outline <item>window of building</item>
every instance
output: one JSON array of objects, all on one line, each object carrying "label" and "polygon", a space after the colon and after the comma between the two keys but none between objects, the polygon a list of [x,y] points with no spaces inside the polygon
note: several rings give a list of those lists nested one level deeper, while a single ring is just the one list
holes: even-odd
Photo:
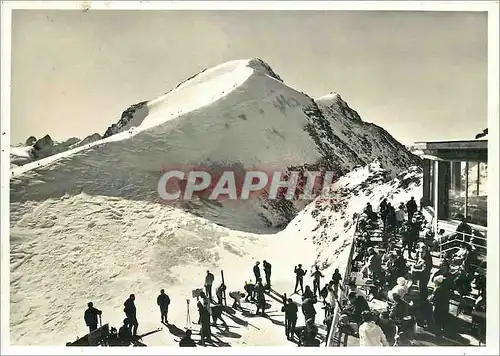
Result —
[{"label": "window of building", "polygon": [[466,175],[467,171],[466,166],[466,162],[452,161],[450,164],[450,172],[448,191],[448,218],[455,220],[461,220],[461,218],[465,216],[466,212],[465,210],[466,204]]},{"label": "window of building", "polygon": [[470,223],[483,226],[487,226],[487,163],[481,162],[469,162],[468,177],[468,183],[467,192],[468,196],[467,209],[467,216],[470,222]]}]

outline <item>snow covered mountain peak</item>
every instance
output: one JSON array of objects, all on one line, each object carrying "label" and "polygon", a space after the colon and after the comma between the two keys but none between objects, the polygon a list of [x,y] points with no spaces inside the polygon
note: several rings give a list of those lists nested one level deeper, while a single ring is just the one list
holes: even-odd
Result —
[{"label": "snow covered mountain peak", "polygon": [[[185,81],[166,94],[131,106],[123,113],[120,121],[99,140],[38,162],[31,167],[12,172],[11,200],[15,205],[27,200],[43,201],[81,193],[159,203],[158,182],[165,170],[188,165],[207,167],[216,171],[228,166],[242,170],[258,167],[266,171],[330,170],[338,177],[376,160],[394,176],[400,171],[418,163],[418,159],[386,131],[374,124],[363,122],[357,113],[336,93],[316,100],[286,85],[267,63],[259,59],[230,61],[203,71]],[[187,201],[183,208],[234,229],[252,230],[260,227],[285,226],[308,202],[273,202],[256,200],[235,204],[217,202],[208,206],[202,201]]]}]

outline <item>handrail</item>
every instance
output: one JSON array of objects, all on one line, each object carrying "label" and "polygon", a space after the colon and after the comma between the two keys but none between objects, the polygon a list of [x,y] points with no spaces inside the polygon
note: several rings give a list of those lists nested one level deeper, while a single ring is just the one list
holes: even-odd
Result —
[{"label": "handrail", "polygon": [[[351,272],[351,267],[355,246],[355,242],[356,234],[358,229],[358,225],[360,214],[358,214],[356,220],[355,226],[348,259],[345,267],[344,276],[341,287],[338,291],[339,297],[337,297],[337,302],[345,299],[348,288],[346,286],[350,278]],[[326,341],[325,347],[330,347],[335,346],[334,339],[336,332],[337,325],[340,317],[340,305],[335,307],[333,319],[330,326],[329,335]]]},{"label": "handrail", "polygon": [[[487,241],[487,237],[483,237],[470,234],[461,232],[454,231],[448,228],[440,228],[449,234],[447,235],[436,235],[439,237],[451,236],[451,239],[439,243],[439,253],[453,249],[451,248],[447,249],[443,249],[443,246],[456,242],[460,242],[467,243],[477,248],[483,249],[483,250],[487,251],[487,247],[473,242],[475,240],[480,240]],[[467,236],[470,238],[470,241],[466,242],[464,237]]]}]

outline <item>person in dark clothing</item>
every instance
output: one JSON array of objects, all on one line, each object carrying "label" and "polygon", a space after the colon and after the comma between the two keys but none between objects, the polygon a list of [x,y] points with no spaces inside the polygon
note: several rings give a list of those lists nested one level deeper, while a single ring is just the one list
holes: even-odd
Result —
[{"label": "person in dark clothing", "polygon": [[223,318],[222,319],[222,314],[224,310],[224,306],[218,304],[211,307],[212,313],[212,317],[213,325],[216,326],[217,319],[218,320],[220,320],[227,331],[229,328],[227,324]]},{"label": "person in dark clothing", "polygon": [[253,268],[253,272],[257,282],[262,279],[261,278],[260,265],[260,261],[257,261],[254,266]]},{"label": "person in dark clothing", "polygon": [[407,227],[402,234],[402,252],[404,253],[405,250],[408,249],[408,257],[409,259],[413,259],[412,255],[411,257],[411,252],[413,251],[415,224],[410,222],[409,222],[407,226]]},{"label": "person in dark clothing", "polygon": [[333,286],[333,290],[335,295],[338,295],[339,286],[341,290],[342,288],[341,282],[342,280],[342,276],[340,273],[338,268],[336,268],[332,277],[332,279],[331,281]]},{"label": "person in dark clothing", "polygon": [[136,315],[135,296],[134,294],[131,294],[129,298],[124,303],[124,311],[128,320],[128,324],[133,336],[136,336],[137,334],[138,323]]},{"label": "person in dark clothing", "polygon": [[396,249],[396,257],[393,263],[394,278],[396,279],[399,277],[403,277],[407,274],[408,270],[408,268],[406,264],[406,260],[404,259],[402,251],[398,249],[397,251]]},{"label": "person in dark clothing", "polygon": [[316,295],[316,294],[320,292],[320,281],[323,276],[324,278],[324,275],[319,271],[319,267],[317,266],[316,265],[315,270],[312,274],[313,280],[313,292],[315,297]]},{"label": "person in dark clothing", "polygon": [[265,288],[269,290],[271,287],[271,269],[272,267],[270,263],[265,260],[263,262],[264,273],[265,273],[266,284]]},{"label": "person in dark clothing", "polygon": [[303,299],[302,306],[302,310],[305,320],[311,319],[314,323],[316,315],[316,311],[314,305],[317,301],[318,300],[315,297],[311,298]]},{"label": "person in dark clothing", "polygon": [[289,340],[293,339],[295,327],[296,327],[297,319],[298,308],[291,298],[289,298],[286,303],[282,308],[282,312],[285,312],[285,333],[287,337],[288,341]]},{"label": "person in dark clothing", "polygon": [[265,290],[263,286],[261,281],[259,281],[256,286],[255,288],[255,292],[257,301],[257,306],[256,315],[259,314],[259,310],[261,310],[261,314],[265,316]]},{"label": "person in dark clothing", "polygon": [[303,277],[305,276],[306,272],[306,271],[302,269],[302,265],[300,264],[297,265],[299,266],[295,266],[294,271],[294,272],[296,275],[296,282],[294,290],[294,293],[297,293],[297,289],[300,284],[301,293],[303,294],[304,293],[303,284]]},{"label": "person in dark clothing", "polygon": [[464,234],[464,239],[462,240],[468,242],[467,238],[469,239],[472,237],[467,235],[472,235],[472,230],[471,226],[467,223],[467,219],[463,216],[461,218],[461,222],[457,227],[456,232]]},{"label": "person in dark clothing", "polygon": [[384,198],[379,205],[379,212],[381,213],[381,217],[385,217],[385,213],[387,209],[388,205],[387,200],[388,199]]},{"label": "person in dark clothing", "polygon": [[218,287],[217,287],[216,291],[216,295],[218,302],[218,304],[222,304],[223,302],[224,292],[225,292],[227,287],[223,283]]},{"label": "person in dark clothing", "polygon": [[250,282],[250,283],[245,282],[244,289],[247,294],[245,298],[245,302],[255,301],[255,296],[254,294],[255,290],[255,286],[254,284]]},{"label": "person in dark clothing", "polygon": [[205,282],[204,287],[205,285],[205,293],[211,301],[213,301],[212,292],[212,286],[215,278],[213,274],[208,270],[206,272]]},{"label": "person in dark clothing", "polygon": [[192,341],[191,335],[192,337],[192,330],[188,329],[188,331],[187,329],[185,335],[179,342],[179,347],[196,347],[196,344],[193,339]]},{"label": "person in dark clothing", "polygon": [[314,323],[314,319],[306,319],[306,324],[304,328],[299,342],[299,346],[311,347],[314,346],[319,346],[320,342],[316,339],[318,332],[318,328]]},{"label": "person in dark clothing", "polygon": [[396,293],[395,292],[392,296],[394,301],[394,304],[391,309],[389,316],[390,319],[395,321],[397,324],[402,322],[402,321],[405,317],[409,315],[409,306],[406,302],[402,300],[400,295]]},{"label": "person in dark clothing", "polygon": [[349,315],[350,319],[355,322],[359,325],[362,323],[362,319],[361,315],[363,311],[369,311],[370,309],[368,303],[364,297],[356,294],[356,292],[351,292],[348,296],[349,302],[348,306],[342,311],[345,314]]},{"label": "person in dark clothing", "polygon": [[381,328],[386,338],[386,339],[390,346],[394,345],[395,341],[396,332],[397,330],[396,325],[394,321],[390,319],[389,312],[385,311],[381,313],[381,316],[378,321],[378,324]]},{"label": "person in dark clothing", "polygon": [[428,294],[428,290],[427,286],[429,282],[431,272],[433,264],[432,261],[432,257],[426,246],[423,244],[421,244],[419,254],[419,258],[417,262],[414,267],[416,269],[419,271],[419,286],[420,300],[423,301],[427,299]]},{"label": "person in dark clothing", "polygon": [[418,208],[416,201],[415,202],[414,197],[410,197],[412,198],[406,203],[406,207],[408,215],[408,221],[412,223],[413,215],[417,212]]},{"label": "person in dark clothing", "polygon": [[325,284],[323,288],[320,290],[319,295],[324,300],[328,297],[329,289],[331,286],[329,284]]},{"label": "person in dark clothing", "polygon": [[433,305],[433,315],[434,325],[436,329],[436,335],[440,335],[444,331],[448,318],[449,312],[450,292],[447,288],[443,286],[439,279],[435,281],[436,286],[430,300]]},{"label": "person in dark clothing", "polygon": [[315,295],[312,291],[309,285],[308,284],[305,288],[303,295],[303,299],[311,298],[315,297]]},{"label": "person in dark clothing", "polygon": [[93,304],[94,303],[90,302],[86,305],[88,305],[88,309],[85,311],[84,315],[84,319],[86,323],[86,324],[89,328],[90,333],[91,332],[97,329],[98,322],[98,318],[102,315],[102,311],[97,309],[93,307]]},{"label": "person in dark clothing", "polygon": [[157,298],[157,304],[160,308],[161,318],[161,322],[167,324],[168,324],[168,308],[170,303],[170,299],[168,295],[166,294],[165,293],[164,289],[161,289],[160,294]]},{"label": "person in dark clothing", "polygon": [[209,341],[211,340],[210,318],[210,314],[209,310],[205,307],[201,301],[198,301],[197,305],[199,313],[199,322],[201,326],[200,331],[202,346],[206,340]]},{"label": "person in dark clothing", "polygon": [[129,345],[132,340],[133,337],[129,327],[129,322],[127,318],[126,317],[123,321],[123,325],[120,328],[118,334],[119,339],[126,345]]}]

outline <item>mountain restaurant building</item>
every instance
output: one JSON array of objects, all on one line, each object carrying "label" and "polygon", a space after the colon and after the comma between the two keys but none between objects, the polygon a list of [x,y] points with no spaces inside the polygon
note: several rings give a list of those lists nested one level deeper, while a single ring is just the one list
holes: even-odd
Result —
[{"label": "mountain restaurant building", "polygon": [[480,238],[472,239],[480,248],[486,250],[485,241],[487,233],[487,166],[488,154],[487,149],[488,139],[481,140],[416,142],[416,146],[423,151],[423,205],[433,206],[434,218],[434,231],[438,232],[444,230],[446,234],[454,232],[463,217],[467,218],[467,223],[472,227],[473,235]]}]

